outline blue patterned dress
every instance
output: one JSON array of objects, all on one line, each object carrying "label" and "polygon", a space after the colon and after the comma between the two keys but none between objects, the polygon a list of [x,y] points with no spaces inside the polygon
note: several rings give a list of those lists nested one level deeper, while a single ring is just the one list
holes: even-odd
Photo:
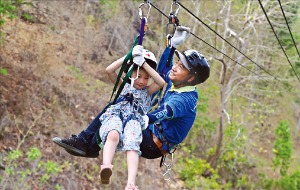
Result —
[{"label": "blue patterned dress", "polygon": [[[142,116],[149,112],[151,108],[151,99],[148,95],[148,89],[147,87],[140,90],[134,89],[136,88],[131,88],[130,84],[126,83],[115,105],[111,105],[106,111],[100,118],[102,125],[99,131],[100,136],[102,141],[102,145],[104,145],[106,141],[107,136],[110,131],[115,130],[119,132],[120,136],[120,141],[117,147],[117,151],[136,150],[140,153],[140,144],[142,141],[142,129],[147,127],[144,122]],[[132,93],[132,96],[129,96],[130,92]]]}]

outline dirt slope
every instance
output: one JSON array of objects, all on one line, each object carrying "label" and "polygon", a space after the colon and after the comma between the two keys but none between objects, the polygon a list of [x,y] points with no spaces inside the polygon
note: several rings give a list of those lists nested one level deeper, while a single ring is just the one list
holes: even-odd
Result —
[{"label": "dirt slope", "polygon": [[[52,142],[54,136],[68,137],[72,133],[77,133],[84,129],[87,125],[106,104],[109,99],[112,87],[103,71],[107,65],[121,55],[124,51],[119,53],[112,50],[111,42],[105,33],[98,32],[108,25],[89,25],[88,18],[90,7],[93,2],[88,3],[80,1],[71,4],[66,1],[47,1],[35,5],[39,8],[31,10],[36,20],[26,21],[18,18],[7,22],[4,28],[5,42],[0,48],[0,67],[7,70],[8,74],[0,76],[0,163],[6,167],[11,166],[7,158],[10,151],[18,149],[24,154],[16,160],[15,171],[23,172],[27,169],[33,172],[27,174],[24,181],[20,180],[17,172],[10,176],[4,175],[1,185],[9,189],[18,189],[26,187],[28,189],[54,189],[58,184],[63,189],[105,189],[100,183],[98,176],[101,159],[85,159],[71,156]],[[138,178],[138,185],[143,189],[180,189],[180,184],[173,174],[170,182],[164,181],[161,175],[163,171],[159,168],[159,160],[147,160],[142,158]],[[39,168],[35,162],[28,161],[26,154],[32,147],[36,147],[42,152],[42,156],[37,161],[45,163],[52,161],[57,163],[60,169],[58,174],[51,174],[46,183],[40,182],[47,168]],[[112,184],[106,189],[122,189],[126,183],[126,169],[125,154],[120,153],[116,156]],[[5,173],[2,169],[0,173]]]}]

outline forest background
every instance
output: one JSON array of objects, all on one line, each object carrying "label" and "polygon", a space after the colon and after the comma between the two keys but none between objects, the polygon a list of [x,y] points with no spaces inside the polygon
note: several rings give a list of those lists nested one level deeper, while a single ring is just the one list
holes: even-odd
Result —
[{"label": "forest background", "polygon": [[[197,117],[191,132],[175,153],[169,180],[164,180],[165,167],[159,167],[160,159],[148,160],[141,158],[139,168],[137,185],[143,190],[150,189],[271,189],[300,190],[300,156],[299,152],[300,138],[300,57],[298,49],[300,40],[299,0],[278,1],[274,0],[249,1],[245,0],[181,0],[178,16],[181,24],[191,28],[192,35],[178,49],[197,49],[208,59],[211,67],[211,75],[208,81],[198,86],[199,96]],[[0,189],[121,189],[125,186],[127,177],[125,153],[117,153],[114,163],[114,170],[111,186],[100,185],[99,174],[101,156],[92,159],[71,156],[52,142],[54,136],[66,137],[78,133],[86,127],[108,102],[113,86],[104,72],[106,66],[129,51],[138,32],[140,24],[138,6],[145,1],[139,0],[0,0],[0,179]],[[148,19],[148,26],[143,45],[159,58],[166,45],[166,28],[170,11],[176,10],[178,6],[172,5],[173,1],[153,0]],[[260,4],[261,3],[281,44],[279,44]]]}]

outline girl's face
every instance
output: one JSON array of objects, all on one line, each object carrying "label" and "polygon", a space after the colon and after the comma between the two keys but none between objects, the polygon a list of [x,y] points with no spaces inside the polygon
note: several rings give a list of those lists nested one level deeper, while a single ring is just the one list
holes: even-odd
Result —
[{"label": "girl's face", "polygon": [[[150,78],[151,78],[149,74],[142,68],[139,69],[138,78],[134,80],[134,84],[133,87],[138,90],[145,88],[148,84]],[[131,76],[131,78],[136,78],[137,74],[137,70],[134,70]]]}]

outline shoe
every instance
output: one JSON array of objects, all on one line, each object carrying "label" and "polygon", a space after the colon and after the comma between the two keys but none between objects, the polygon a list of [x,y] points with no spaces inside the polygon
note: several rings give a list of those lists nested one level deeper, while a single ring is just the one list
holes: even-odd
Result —
[{"label": "shoe", "polygon": [[68,153],[74,156],[82,157],[91,158],[97,158],[99,155],[99,151],[92,152],[92,153],[88,151],[88,153],[87,151],[85,155],[83,155],[79,154],[68,149],[65,149]]},{"label": "shoe", "polygon": [[130,183],[126,185],[128,186],[125,187],[125,190],[140,190],[137,188],[139,187],[133,184],[134,183]]},{"label": "shoe", "polygon": [[110,178],[112,174],[112,169],[113,165],[101,165],[100,177],[102,185],[103,184],[109,184],[110,182]]},{"label": "shoe", "polygon": [[53,140],[53,142],[69,151],[73,152],[82,156],[85,156],[88,146],[89,145],[85,142],[84,142],[82,138],[80,138],[76,135],[71,135],[71,137],[67,139],[62,139],[58,137],[55,137],[51,140]]}]

